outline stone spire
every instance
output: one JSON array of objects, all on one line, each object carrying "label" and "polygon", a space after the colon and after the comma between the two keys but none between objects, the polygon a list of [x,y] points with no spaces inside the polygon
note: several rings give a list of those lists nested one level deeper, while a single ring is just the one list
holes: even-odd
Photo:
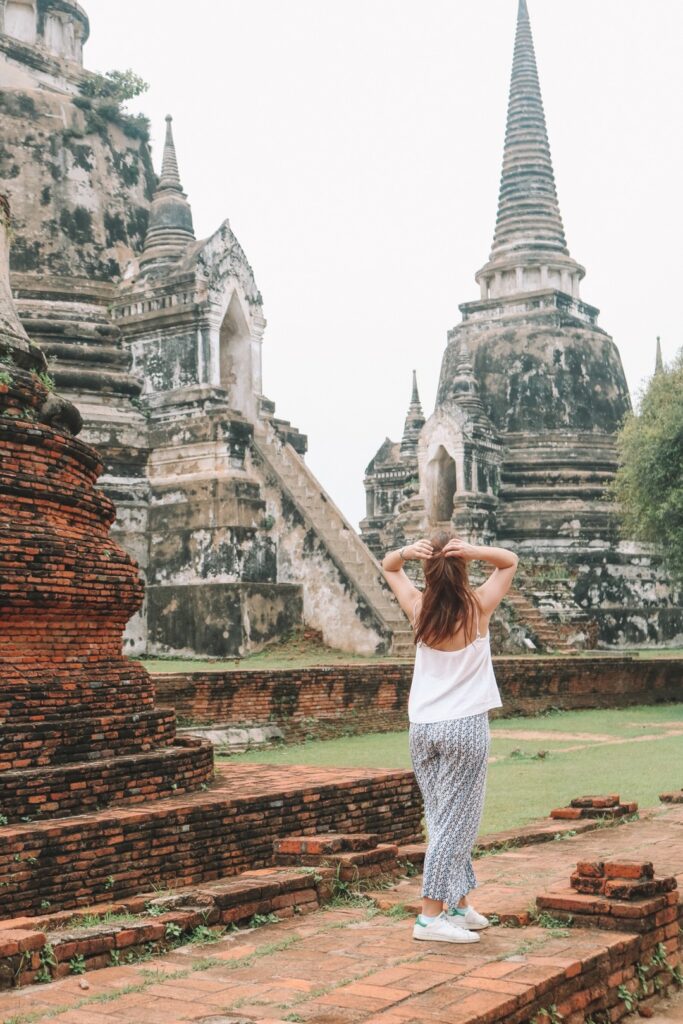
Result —
[{"label": "stone spire", "polygon": [[177,260],[195,238],[191,208],[181,184],[172,128],[172,118],[169,114],[166,118],[167,126],[161,174],[158,185],[153,197],[148,228],[141,263],[143,265]]},{"label": "stone spire", "polygon": [[565,291],[578,298],[578,285],[585,272],[569,255],[558,201],[530,21],[526,0],[519,2],[498,210],[494,239],[489,262],[476,276],[482,290],[482,299],[549,288]]},{"label": "stone spire", "polygon": [[159,181],[159,189],[169,188],[182,193],[182,187],[180,179],[179,170],[172,128],[172,115],[166,115],[166,133],[160,180]]},{"label": "stone spire", "polygon": [[659,336],[657,338],[656,352],[655,375],[665,372],[664,371],[664,366],[662,354],[661,344],[661,340]]},{"label": "stone spire", "polygon": [[418,391],[416,371],[413,369],[413,375],[411,401],[406,417],[400,450],[402,456],[415,456],[417,452],[417,445],[420,432],[425,423],[425,418],[421,404]]}]

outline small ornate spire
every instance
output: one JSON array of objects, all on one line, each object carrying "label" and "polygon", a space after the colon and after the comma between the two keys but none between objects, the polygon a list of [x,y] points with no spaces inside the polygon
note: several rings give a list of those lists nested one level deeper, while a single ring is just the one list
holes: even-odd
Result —
[{"label": "small ornate spire", "polygon": [[161,173],[158,188],[173,188],[182,193],[182,187],[179,174],[179,170],[173,135],[172,125],[173,119],[170,114],[166,116],[166,133]]},{"label": "small ornate spire", "polygon": [[659,374],[664,372],[664,366],[662,354],[661,344],[661,340],[659,336],[657,338],[656,352],[655,375]]},{"label": "small ornate spire", "polygon": [[463,344],[460,349],[451,382],[451,397],[460,407],[469,411],[470,415],[477,416],[485,414],[480,397],[478,383],[475,373],[470,353],[467,347]]},{"label": "small ornate spire", "polygon": [[402,456],[415,457],[417,452],[417,444],[420,432],[425,423],[425,418],[419,396],[416,371],[413,369],[412,389],[411,400],[406,417],[400,451]]},{"label": "small ornate spire", "polygon": [[140,262],[143,267],[179,259],[195,238],[191,207],[183,190],[181,184],[172,128],[172,118],[170,114],[166,118],[166,133],[161,175],[152,200],[149,224],[145,240],[144,250]]}]

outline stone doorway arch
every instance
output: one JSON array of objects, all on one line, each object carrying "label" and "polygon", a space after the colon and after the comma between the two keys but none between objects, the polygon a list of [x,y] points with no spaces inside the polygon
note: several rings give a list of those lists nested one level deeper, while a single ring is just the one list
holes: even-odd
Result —
[{"label": "stone doorway arch", "polygon": [[229,393],[231,407],[247,415],[253,402],[253,376],[251,350],[251,336],[248,323],[236,292],[233,293],[220,329],[219,344],[219,360],[220,386]]}]

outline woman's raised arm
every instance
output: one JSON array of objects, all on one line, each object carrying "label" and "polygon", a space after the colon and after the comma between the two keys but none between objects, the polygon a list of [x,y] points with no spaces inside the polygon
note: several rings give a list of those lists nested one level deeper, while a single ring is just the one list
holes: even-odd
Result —
[{"label": "woman's raised arm", "polygon": [[433,548],[429,541],[422,539],[413,544],[409,545],[386,554],[382,562],[382,568],[388,584],[395,595],[402,609],[412,623],[416,604],[421,599],[421,592],[412,582],[403,570],[404,563],[411,560],[422,560],[432,558]]}]

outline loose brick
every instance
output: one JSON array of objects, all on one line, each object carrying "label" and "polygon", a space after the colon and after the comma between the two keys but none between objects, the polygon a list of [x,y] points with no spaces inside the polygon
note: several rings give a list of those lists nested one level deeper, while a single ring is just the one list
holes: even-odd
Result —
[{"label": "loose brick", "polygon": [[632,879],[639,880],[652,879],[654,875],[653,863],[649,862],[607,861],[604,865],[604,875],[609,879]]}]

